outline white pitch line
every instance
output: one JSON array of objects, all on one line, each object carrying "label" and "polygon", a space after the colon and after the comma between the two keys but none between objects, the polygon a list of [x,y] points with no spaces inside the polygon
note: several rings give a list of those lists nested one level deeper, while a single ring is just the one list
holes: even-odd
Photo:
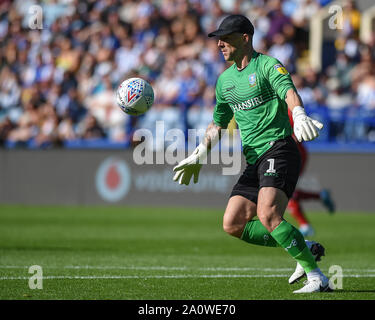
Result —
[{"label": "white pitch line", "polygon": [[[150,275],[140,276],[136,275],[132,276],[108,276],[104,275],[96,276],[45,276],[41,278],[44,280],[52,280],[65,279],[82,280],[105,279],[176,279],[199,278],[273,278],[288,277],[289,275],[280,274],[262,275],[224,275],[220,274],[214,275],[203,275],[188,274],[184,275]],[[350,274],[348,275],[344,275],[343,278],[370,278],[375,277],[375,275],[368,275]],[[21,276],[19,277],[0,277],[0,280],[29,280],[29,277]]]},{"label": "white pitch line", "polygon": [[[72,269],[79,270],[81,269],[106,270],[157,270],[174,271],[178,270],[183,271],[189,270],[212,271],[255,271],[272,272],[289,271],[293,271],[295,268],[269,268],[247,267],[203,267],[199,268],[184,266],[179,267],[175,266],[167,267],[169,266],[94,266],[86,265],[80,266],[68,265],[66,266],[42,266],[43,268],[50,269]],[[351,268],[349,269],[343,268],[343,272],[359,272],[374,273],[375,269],[367,269]],[[31,266],[0,265],[0,269],[27,269]]]},{"label": "white pitch line", "polygon": [[[75,266],[43,266],[41,267],[52,269],[84,269],[109,270],[113,269],[124,270],[182,270],[180,271],[189,270],[214,271],[264,271],[268,272],[275,271],[291,271],[295,269],[291,268],[270,268],[240,267],[203,267],[199,268],[183,266],[179,267],[153,266],[91,266],[87,265],[81,266]],[[12,266],[0,265],[0,269],[26,269],[31,266]]]},{"label": "white pitch line", "polygon": [[[109,269],[130,270],[182,270],[180,271],[191,269],[191,268],[183,266],[181,267],[175,267],[155,266],[91,266],[85,265],[87,266],[65,266],[62,268],[67,269],[90,269],[105,270]],[[60,268],[58,267],[52,267],[55,268]]]},{"label": "white pitch line", "polygon": [[[196,278],[266,278],[281,277],[285,277],[288,275],[219,275],[221,274],[215,275],[203,275],[187,274],[185,275],[151,275],[139,276],[141,275],[123,276],[120,275],[118,276],[111,275],[87,276],[43,276],[43,279],[79,279],[77,280],[84,279],[148,279],[152,278],[159,279],[167,279],[171,278],[173,279]],[[0,280],[27,280],[30,278],[22,276],[23,277],[0,277]]]},{"label": "white pitch line", "polygon": [[[295,269],[291,268],[264,268],[246,267],[240,268],[242,267],[199,267],[201,268],[183,266],[181,267],[176,267],[154,266],[65,266],[62,268],[67,269],[101,269],[105,270],[108,269],[142,270],[182,270],[180,271],[189,270],[212,271],[263,271],[267,272],[282,271],[291,271]],[[53,268],[59,268],[58,266]]]}]

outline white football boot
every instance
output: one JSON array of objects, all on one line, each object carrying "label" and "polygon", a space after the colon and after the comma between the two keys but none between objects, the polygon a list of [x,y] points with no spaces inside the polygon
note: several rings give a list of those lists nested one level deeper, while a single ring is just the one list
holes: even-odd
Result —
[{"label": "white football boot", "polygon": [[[315,261],[320,261],[321,257],[325,255],[325,251],[324,247],[320,244],[314,241],[305,240],[306,244],[315,258]],[[288,280],[289,284],[292,284],[297,282],[306,276],[306,274],[302,266],[297,262],[297,265],[295,270]]]},{"label": "white football boot", "polygon": [[330,283],[328,278],[322,274],[318,275],[311,277],[310,277],[304,282],[305,286],[298,290],[293,291],[293,293],[304,293],[325,292],[331,292],[332,290],[330,287]]}]

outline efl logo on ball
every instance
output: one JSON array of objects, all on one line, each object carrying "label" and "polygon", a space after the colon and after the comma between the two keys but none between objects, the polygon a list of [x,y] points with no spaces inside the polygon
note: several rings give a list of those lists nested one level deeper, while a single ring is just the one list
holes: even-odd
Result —
[{"label": "efl logo on ball", "polygon": [[124,112],[130,115],[140,115],[146,112],[152,105],[154,101],[154,94],[153,89],[149,83],[143,79],[139,78],[130,78],[121,83],[117,90],[116,97],[117,103]]}]

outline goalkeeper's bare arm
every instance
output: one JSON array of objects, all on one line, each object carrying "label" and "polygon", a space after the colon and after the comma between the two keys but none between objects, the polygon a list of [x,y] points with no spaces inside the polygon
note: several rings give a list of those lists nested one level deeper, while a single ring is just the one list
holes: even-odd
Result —
[{"label": "goalkeeper's bare arm", "polygon": [[222,127],[215,124],[213,120],[208,126],[206,130],[204,138],[202,143],[207,149],[209,151],[213,148],[220,139],[221,137],[221,133]]}]

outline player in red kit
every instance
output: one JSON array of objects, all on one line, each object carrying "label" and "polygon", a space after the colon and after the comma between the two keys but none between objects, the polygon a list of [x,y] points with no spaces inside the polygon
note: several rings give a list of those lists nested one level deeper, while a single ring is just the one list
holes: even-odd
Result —
[{"label": "player in red kit", "polygon": [[[328,190],[324,189],[319,192],[310,192],[302,190],[297,187],[288,203],[288,209],[293,217],[298,223],[300,232],[305,236],[310,236],[314,235],[314,230],[308,220],[305,214],[302,206],[300,201],[307,200],[320,200],[327,209],[330,214],[334,213],[335,209],[335,205],[332,199]],[[298,142],[294,135],[293,136],[296,142],[301,155],[302,162],[301,164],[300,177],[303,173],[308,159],[308,153],[302,142]],[[293,128],[293,120],[292,115],[289,110],[289,120]]]}]

